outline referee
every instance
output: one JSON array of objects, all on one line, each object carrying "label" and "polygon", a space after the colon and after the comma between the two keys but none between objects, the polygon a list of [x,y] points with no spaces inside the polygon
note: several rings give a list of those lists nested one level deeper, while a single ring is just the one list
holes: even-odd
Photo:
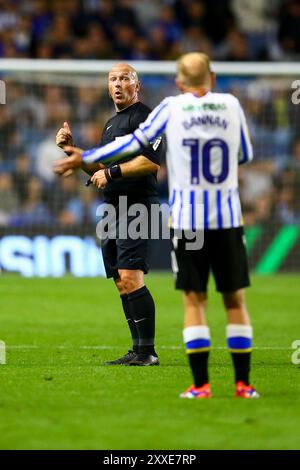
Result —
[{"label": "referee", "polygon": [[[127,207],[138,203],[144,205],[150,214],[150,205],[159,203],[156,185],[156,175],[159,168],[163,150],[162,140],[159,136],[150,147],[144,148],[131,156],[123,159],[119,165],[112,165],[105,168],[102,164],[80,165],[83,170],[92,175],[101,168],[99,188],[103,190],[104,202],[113,205],[117,214],[117,236],[113,238],[105,238],[101,243],[102,252],[107,278],[113,278],[120,295],[124,313],[129,327],[132,339],[132,348],[124,355],[118,359],[106,362],[105,365],[125,365],[146,366],[159,365],[159,360],[154,348],[155,330],[155,305],[152,297],[144,282],[144,275],[149,271],[149,256],[150,240],[141,238],[135,239],[127,238],[123,239],[119,236],[118,231],[121,222],[127,222],[127,227],[132,219],[128,214],[119,213],[121,196],[126,197]],[[100,144],[102,146],[111,142],[118,138],[134,131],[147,117],[151,110],[139,100],[140,83],[136,70],[126,63],[118,63],[110,71],[108,77],[108,92],[115,106],[116,114],[110,118],[104,127]],[[63,127],[59,130],[56,137],[56,144],[61,147],[67,144],[72,145],[72,133],[66,122]]]}]

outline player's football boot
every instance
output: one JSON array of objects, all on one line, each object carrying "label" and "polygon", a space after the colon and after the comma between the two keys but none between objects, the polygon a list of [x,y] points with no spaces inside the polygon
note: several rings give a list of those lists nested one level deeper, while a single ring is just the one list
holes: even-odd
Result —
[{"label": "player's football boot", "polygon": [[155,355],[144,353],[138,353],[130,361],[125,364],[125,365],[130,366],[155,366],[159,365],[159,360],[157,356]]},{"label": "player's football boot", "polygon": [[109,361],[104,362],[104,365],[110,366],[119,365],[125,365],[137,356],[137,355],[138,354],[131,350],[129,350],[125,355],[115,360]]},{"label": "player's football boot", "polygon": [[249,385],[246,385],[243,381],[239,381],[236,383],[235,390],[235,396],[238,397],[251,399],[252,398],[259,398],[259,394],[258,393],[253,386]]},{"label": "player's football boot", "polygon": [[210,385],[207,383],[201,387],[197,388],[193,385],[192,385],[184,392],[180,394],[180,398],[196,399],[209,398],[211,397],[211,390]]}]

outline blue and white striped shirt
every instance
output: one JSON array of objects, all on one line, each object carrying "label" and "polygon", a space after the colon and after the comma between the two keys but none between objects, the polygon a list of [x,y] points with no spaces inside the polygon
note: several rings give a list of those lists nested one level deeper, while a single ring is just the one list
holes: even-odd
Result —
[{"label": "blue and white striped shirt", "polygon": [[126,155],[135,153],[142,147],[150,144],[156,137],[165,131],[167,142],[167,160],[171,213],[171,224],[173,228],[188,229],[220,229],[238,227],[242,225],[241,207],[238,190],[238,165],[249,162],[254,156],[244,113],[238,101],[233,95],[209,92],[200,98],[190,93],[185,93],[175,97],[168,97],[159,104],[133,134],[127,135],[105,146],[84,152],[83,158],[86,163],[102,162],[109,163],[117,161]]}]

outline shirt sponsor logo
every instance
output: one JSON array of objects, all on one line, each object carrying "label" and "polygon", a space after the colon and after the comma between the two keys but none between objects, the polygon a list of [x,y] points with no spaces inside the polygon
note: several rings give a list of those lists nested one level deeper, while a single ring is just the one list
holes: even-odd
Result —
[{"label": "shirt sponsor logo", "polygon": [[190,104],[182,108],[183,111],[191,112],[194,111],[213,111],[226,110],[227,108],[226,104],[224,103],[204,103],[206,104],[198,105],[194,105]]}]

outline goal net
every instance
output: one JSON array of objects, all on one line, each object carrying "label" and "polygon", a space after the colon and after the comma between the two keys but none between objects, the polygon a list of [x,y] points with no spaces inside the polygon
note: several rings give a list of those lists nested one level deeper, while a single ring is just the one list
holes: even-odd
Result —
[{"label": "goal net", "polygon": [[[60,276],[70,271],[77,276],[92,276],[104,274],[95,228],[97,223],[96,209],[101,202],[101,193],[93,188],[84,186],[88,176],[80,173],[66,178],[57,178],[52,171],[52,161],[65,154],[55,146],[55,134],[65,120],[70,124],[76,145],[85,149],[97,146],[104,123],[115,112],[107,92],[107,72],[114,63],[91,61],[55,61],[2,59],[0,64],[0,268],[3,273],[11,271],[27,276]],[[300,81],[296,81],[300,71],[299,64],[277,63],[214,63],[213,68],[217,73],[217,91],[230,92],[239,98],[245,110],[253,142],[255,159],[250,165],[240,168],[240,190],[250,263],[253,271],[264,274],[279,271],[300,271]],[[164,97],[178,93],[174,81],[175,64],[171,62],[143,62],[131,63],[137,69],[142,85],[141,100],[152,108]],[[158,246],[152,262],[154,269],[168,268],[170,263],[167,249],[162,251]],[[158,175],[158,186],[161,202],[168,200],[166,167],[164,162]]]}]

